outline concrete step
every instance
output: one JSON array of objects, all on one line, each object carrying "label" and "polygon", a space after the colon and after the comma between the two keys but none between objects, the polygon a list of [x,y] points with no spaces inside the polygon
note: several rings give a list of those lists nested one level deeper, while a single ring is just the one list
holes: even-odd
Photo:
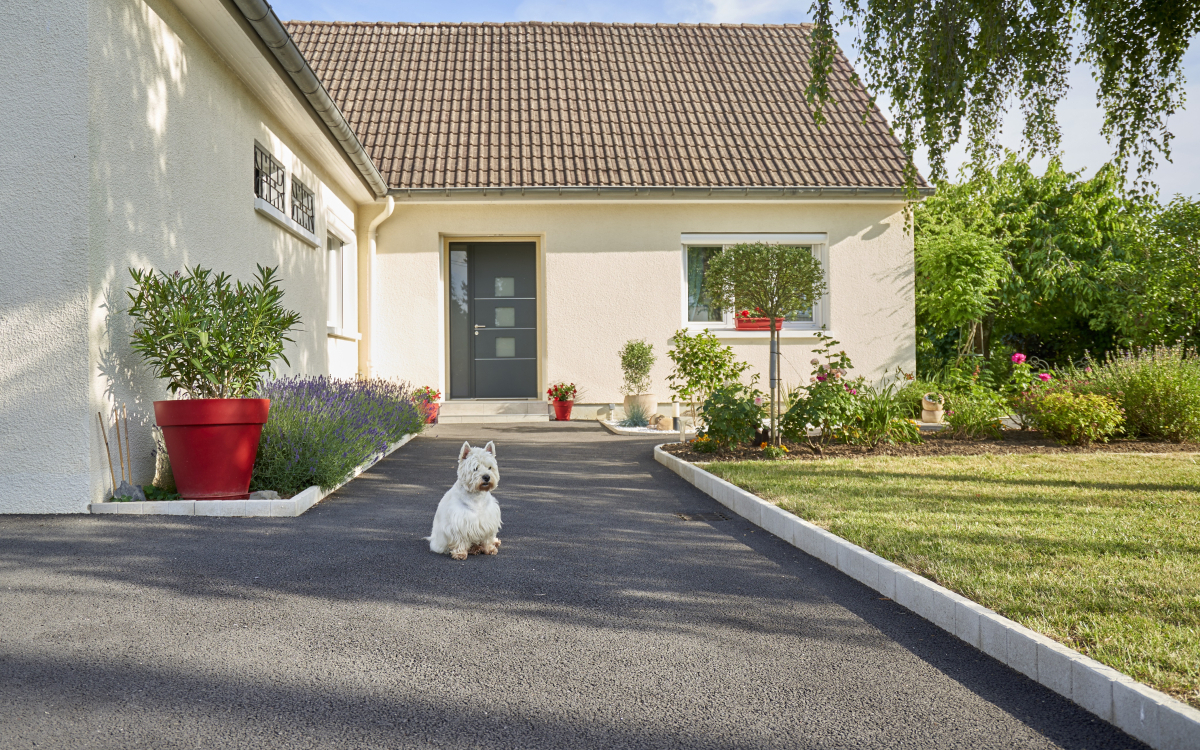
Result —
[{"label": "concrete step", "polygon": [[439,413],[439,422],[450,424],[455,423],[531,422],[544,422],[549,421],[548,403],[540,400],[453,400],[442,403]]}]

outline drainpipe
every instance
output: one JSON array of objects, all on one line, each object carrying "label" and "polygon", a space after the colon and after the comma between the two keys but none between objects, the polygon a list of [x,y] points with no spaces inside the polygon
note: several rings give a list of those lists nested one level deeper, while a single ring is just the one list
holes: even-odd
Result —
[{"label": "drainpipe", "polygon": [[358,352],[359,365],[358,369],[360,377],[369,378],[374,376],[372,356],[373,346],[373,327],[375,304],[376,283],[377,229],[380,224],[392,215],[395,205],[394,199],[390,195],[382,205],[382,209],[370,222],[367,228],[365,245],[360,244],[358,270],[358,294],[359,331],[362,336]]}]

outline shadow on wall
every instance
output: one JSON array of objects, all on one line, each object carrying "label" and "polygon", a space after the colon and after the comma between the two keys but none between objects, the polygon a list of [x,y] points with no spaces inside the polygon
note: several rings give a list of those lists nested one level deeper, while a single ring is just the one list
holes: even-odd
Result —
[{"label": "shadow on wall", "polygon": [[[172,272],[199,264],[249,282],[258,263],[279,267],[285,305],[301,313],[303,322],[284,351],[292,366],[278,363],[282,373],[322,372],[326,369],[325,302],[322,290],[325,256],[283,233],[253,211],[253,141],[273,139],[269,115],[171,4],[157,0],[114,0],[106,4],[92,32],[90,157],[91,173],[89,243],[91,257],[89,426],[95,435],[97,410],[109,414],[114,405],[128,404],[135,483],[148,483],[153,475],[153,400],[167,398],[165,383],[158,382],[129,344],[132,322],[128,315],[129,266]],[[103,441],[92,440],[93,501],[108,493],[109,477]],[[95,485],[102,473],[104,493]]]}]

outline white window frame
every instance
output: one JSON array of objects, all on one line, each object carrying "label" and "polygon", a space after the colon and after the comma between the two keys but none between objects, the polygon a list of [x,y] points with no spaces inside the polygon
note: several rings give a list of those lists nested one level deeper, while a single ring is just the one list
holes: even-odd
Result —
[{"label": "white window frame", "polygon": [[689,247],[728,247],[739,244],[760,242],[791,245],[810,246],[825,273],[827,288],[827,293],[813,304],[813,321],[785,321],[782,328],[783,332],[815,332],[828,326],[829,292],[828,238],[826,233],[683,233],[681,237],[681,319],[683,328],[690,331],[708,330],[715,333],[736,331],[740,336],[769,336],[769,331],[737,331],[734,320],[736,310],[725,310],[722,321],[690,321],[688,306],[688,281],[687,268]]},{"label": "white window frame", "polygon": [[[341,310],[341,319],[339,323],[327,319],[327,330],[329,337],[353,341],[361,341],[361,334],[347,329],[346,320],[351,319],[348,313],[348,305],[357,305],[357,294],[347,294],[347,289],[356,290],[356,285],[351,285],[351,275],[347,273],[347,250],[357,253],[355,235],[331,212],[326,215],[326,242],[325,247],[326,259],[325,266],[327,276],[330,268],[328,243],[330,238],[335,238],[342,243],[339,254],[339,277],[337,289]],[[326,291],[332,297],[333,285],[333,278],[327,278]],[[327,318],[329,309],[327,304]]]},{"label": "white window frame", "polygon": [[345,297],[345,268],[344,251],[346,243],[341,237],[332,232],[326,232],[326,257],[328,302],[327,311],[327,324],[330,328],[339,329],[344,329],[345,313],[344,305]]}]

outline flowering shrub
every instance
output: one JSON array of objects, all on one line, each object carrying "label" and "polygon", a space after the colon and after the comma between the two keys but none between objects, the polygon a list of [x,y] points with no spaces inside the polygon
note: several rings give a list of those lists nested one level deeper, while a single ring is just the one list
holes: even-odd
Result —
[{"label": "flowering shrub", "polygon": [[852,425],[858,413],[858,393],[864,386],[864,377],[849,379],[848,374],[853,367],[850,358],[844,350],[833,350],[839,342],[822,333],[817,333],[821,346],[813,352],[819,355],[810,361],[814,368],[808,384],[798,389],[797,398],[780,421],[780,431],[783,437],[796,442],[808,440],[809,425],[821,429],[823,442],[833,439],[837,427]]},{"label": "flowering shrub", "polygon": [[1095,441],[1104,442],[1120,428],[1123,420],[1121,409],[1109,398],[1094,394],[1073,394],[1066,391],[1044,394],[1037,403],[1034,419],[1036,426],[1063,444],[1088,445]]},{"label": "flowering shrub", "polygon": [[407,385],[383,380],[345,380],[323,376],[282,378],[262,385],[257,397],[271,399],[268,421],[264,427],[251,482],[251,490],[274,490],[285,496],[293,495],[312,485],[328,489],[345,481],[356,467],[404,436],[421,430],[424,417]]},{"label": "flowering shrub", "polygon": [[1124,433],[1129,436],[1176,442],[1200,441],[1200,358],[1178,347],[1143,350],[1112,355],[1102,363],[1089,360],[1084,369],[1070,368],[1063,374],[1077,382],[1075,390],[1081,393],[1094,393],[1107,396],[1121,408],[1124,414]]},{"label": "flowering shrub", "polygon": [[554,401],[573,401],[577,393],[577,389],[574,383],[567,384],[563,383],[558,383],[550,387],[547,391],[547,395]]}]

